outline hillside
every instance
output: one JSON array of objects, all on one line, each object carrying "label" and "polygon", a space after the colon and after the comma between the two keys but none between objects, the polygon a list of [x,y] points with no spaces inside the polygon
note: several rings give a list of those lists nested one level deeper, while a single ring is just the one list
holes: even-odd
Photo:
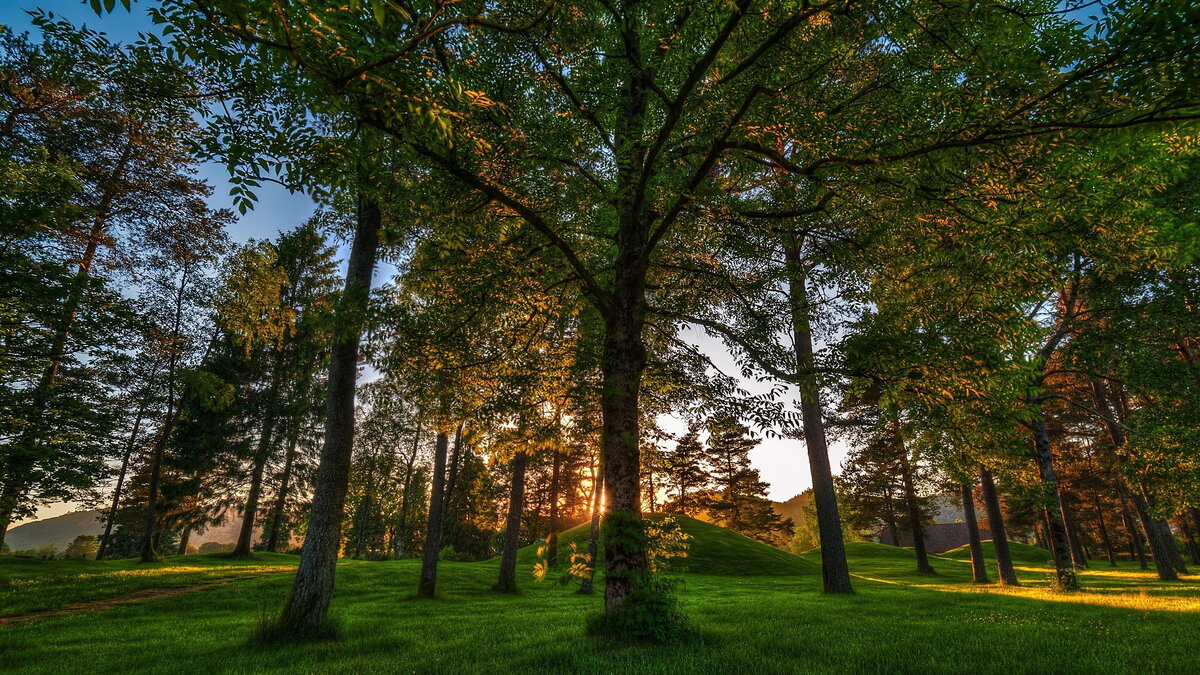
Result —
[{"label": "hillside", "polygon": [[[6,534],[5,543],[14,551],[39,548],[52,543],[60,553],[79,535],[84,534],[99,536],[103,531],[103,524],[98,520],[101,514],[97,509],[71,513],[30,523],[13,528]],[[190,544],[197,547],[208,542],[231,543],[237,540],[241,522],[239,514],[231,510],[227,515],[222,525],[209,528],[202,533],[193,533],[190,538]],[[261,533],[261,528],[256,526],[254,535],[256,542]]]},{"label": "hillside", "polygon": [[[690,573],[727,576],[790,576],[819,573],[819,567],[812,562],[756,541],[723,527],[684,516],[673,516],[679,520],[682,529],[693,538],[687,557],[676,565]],[[575,542],[580,552],[586,552],[590,524],[585,522],[559,534],[559,555],[564,561],[571,542]],[[537,543],[519,550],[518,557],[519,565],[533,565],[536,561]],[[661,519],[663,515],[651,515],[650,519]]]},{"label": "hillside", "polygon": [[[1015,565],[1021,565],[1046,566],[1050,564],[1050,553],[1044,549],[1034,546],[1013,541],[1009,541],[1010,554]],[[944,557],[965,560],[970,560],[970,553],[969,546],[962,546],[940,554]],[[993,541],[985,539],[982,543],[985,558],[991,562],[995,558]]]},{"label": "hillside", "polygon": [[60,551],[64,550],[78,535],[87,534],[98,536],[103,533],[103,525],[98,519],[102,512],[95,510],[70,513],[22,525],[9,530],[5,538],[5,543],[14,551],[39,548],[51,543]]},{"label": "hillside", "polygon": [[783,518],[791,518],[798,528],[805,520],[805,508],[811,504],[811,489],[803,492],[783,502],[771,502],[773,510]]}]

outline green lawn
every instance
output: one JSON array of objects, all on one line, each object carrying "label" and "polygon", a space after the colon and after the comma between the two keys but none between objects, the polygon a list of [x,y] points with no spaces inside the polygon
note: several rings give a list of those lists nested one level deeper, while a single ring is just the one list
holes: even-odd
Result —
[{"label": "green lawn", "polygon": [[[345,563],[340,567],[334,610],[344,632],[340,642],[256,649],[246,639],[261,615],[276,611],[289,588],[290,573],[278,571],[286,557],[264,555],[259,563],[236,563],[213,557],[174,558],[158,566],[150,577],[182,584],[221,582],[203,590],[86,613],[76,612],[0,626],[0,669],[19,672],[582,672],[640,673],[733,672],[1011,672],[1195,672],[1200,661],[1200,577],[1166,585],[1130,565],[1113,571],[1105,565],[1081,575],[1085,592],[1060,596],[1045,590],[1050,570],[1020,562],[1018,572],[1026,586],[1013,590],[970,584],[969,562],[951,557],[935,557],[936,576],[918,575],[910,551],[871,544],[849,545],[857,594],[843,597],[820,594],[819,551],[804,555],[797,576],[777,576],[772,569],[756,576],[739,564],[736,574],[695,573],[695,561],[714,533],[701,531],[680,591],[696,637],[680,645],[616,647],[582,635],[586,616],[600,609],[600,596],[579,596],[572,589],[532,582],[528,565],[522,565],[522,594],[504,597],[491,591],[498,563],[442,563],[439,575],[440,596],[436,601],[413,598],[420,562]],[[13,585],[4,598],[32,608],[26,589],[41,578],[39,595],[56,598],[100,592],[73,579],[98,579],[140,566],[130,563],[0,561],[0,571]],[[762,554],[744,543],[724,550],[734,558]],[[107,587],[126,593],[125,580]],[[269,571],[250,575],[258,564]]]}]

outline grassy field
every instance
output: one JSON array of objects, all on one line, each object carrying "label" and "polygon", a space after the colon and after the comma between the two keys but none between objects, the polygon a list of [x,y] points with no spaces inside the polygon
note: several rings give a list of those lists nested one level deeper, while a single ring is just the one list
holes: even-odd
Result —
[{"label": "grassy field", "polygon": [[[969,563],[956,552],[933,560],[938,575],[917,575],[911,551],[872,544],[848,545],[857,593],[843,597],[820,594],[819,551],[779,563],[794,574],[782,575],[773,566],[778,554],[719,529],[684,523],[696,538],[680,590],[695,636],[683,645],[617,647],[582,635],[586,616],[600,610],[600,596],[580,596],[570,588],[534,583],[528,573],[532,551],[523,552],[522,593],[508,597],[491,592],[498,563],[442,563],[439,574],[439,599],[415,599],[419,561],[342,564],[333,608],[344,635],[339,641],[312,645],[260,648],[246,639],[260,618],[277,610],[290,585],[289,557],[267,555],[248,563],[207,556],[176,557],[146,569],[134,563],[0,561],[0,613],[11,616],[58,607],[59,612],[0,623],[0,670],[15,672],[464,672],[765,673],[832,672],[1195,673],[1200,663],[1200,576],[1167,585],[1129,564],[1114,570],[1103,564],[1080,575],[1085,591],[1064,595],[1045,590],[1050,574],[1035,551],[1017,550],[1022,588],[1008,589],[970,584]],[[187,593],[85,609],[61,609],[85,601],[167,586],[202,586]]]}]

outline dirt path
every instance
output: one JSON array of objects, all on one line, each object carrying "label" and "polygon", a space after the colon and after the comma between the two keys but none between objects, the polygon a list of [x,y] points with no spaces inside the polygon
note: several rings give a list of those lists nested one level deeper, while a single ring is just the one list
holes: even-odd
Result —
[{"label": "dirt path", "polygon": [[146,589],[124,595],[94,600],[52,609],[40,610],[16,616],[0,617],[0,628],[16,624],[30,623],[44,619],[83,613],[107,611],[118,607],[143,601],[177,596],[244,580],[248,578],[256,578],[268,574],[282,574],[273,570],[247,574],[241,577],[229,578],[207,583],[188,586]]}]

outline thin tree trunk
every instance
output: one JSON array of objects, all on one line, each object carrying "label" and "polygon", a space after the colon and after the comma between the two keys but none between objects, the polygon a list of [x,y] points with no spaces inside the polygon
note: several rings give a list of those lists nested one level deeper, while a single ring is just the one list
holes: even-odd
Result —
[{"label": "thin tree trunk", "polygon": [[602,468],[594,480],[593,487],[591,524],[590,524],[587,562],[588,572],[581,584],[581,592],[590,593],[593,589],[600,528],[604,485]]},{"label": "thin tree trunk", "polygon": [[280,484],[272,510],[272,516],[270,530],[266,547],[267,552],[277,553],[280,537],[280,531],[283,526],[283,515],[286,508],[287,498],[290,487],[291,475],[293,468],[296,448],[298,443],[299,430],[295,429],[290,436],[288,447],[285,456],[285,462]]},{"label": "thin tree trunk", "polygon": [[903,439],[900,433],[898,423],[894,423],[894,429],[900,452],[899,461],[905,494],[905,498],[916,557],[918,572],[928,574],[937,574],[929,563],[924,536],[924,529],[914,485],[912,470]]},{"label": "thin tree trunk", "polygon": [[399,518],[397,526],[397,533],[395,545],[395,559],[401,559],[404,554],[403,542],[407,534],[407,516],[409,508],[409,496],[411,485],[411,479],[419,446],[423,420],[418,415],[418,422],[413,441],[411,452],[406,464],[405,473],[402,484],[401,505]]},{"label": "thin tree trunk", "polygon": [[[33,436],[41,427],[77,317],[91,269],[106,231],[111,209],[116,197],[115,187],[103,191],[87,235],[85,247],[80,259],[49,353],[50,361],[40,377],[33,394],[33,408],[26,431],[7,448],[9,457],[0,488],[0,547],[3,546],[7,530],[11,523],[17,506],[27,488],[28,477],[36,463],[33,451],[28,447],[37,442]],[[122,178],[132,156],[133,144],[127,141],[106,183],[114,187]]]},{"label": "thin tree trunk", "polygon": [[97,561],[104,559],[111,537],[112,530],[119,506],[120,498],[132,454],[135,448],[141,425],[148,402],[144,398],[142,403],[139,407],[123,457],[121,467],[114,490],[112,502],[106,519],[104,531],[101,537],[96,556]]},{"label": "thin tree trunk", "polygon": [[190,522],[184,529],[181,535],[177,550],[177,555],[186,555],[193,526]]},{"label": "thin tree trunk", "polygon": [[1141,569],[1147,569],[1148,566],[1141,535],[1130,512],[1126,492],[1123,486],[1119,486],[1119,492],[1122,510],[1122,519],[1130,540],[1130,552],[1131,560],[1138,560]]},{"label": "thin tree trunk", "polygon": [[552,467],[550,491],[548,547],[547,558],[550,567],[557,567],[558,523],[559,477],[561,461],[560,454],[555,448],[552,452]]},{"label": "thin tree trunk", "polygon": [[969,545],[971,554],[973,581],[977,583],[989,583],[978,524],[976,517],[972,488],[968,483],[962,483],[960,487],[962,496],[962,504],[964,516],[968,531]]},{"label": "thin tree trunk", "polygon": [[885,504],[886,524],[890,534],[892,545],[896,547],[900,547],[897,520],[891,485],[889,484],[885,490]]},{"label": "thin tree trunk", "polygon": [[788,272],[789,297],[796,373],[799,378],[800,410],[804,437],[813,485],[813,500],[817,517],[822,564],[823,588],[826,593],[852,593],[852,588],[825,434],[819,383],[817,379],[807,287],[807,271],[801,257],[802,240],[793,231],[784,241],[785,258]]},{"label": "thin tree trunk", "polygon": [[1006,528],[998,494],[991,471],[981,465],[980,470],[980,479],[981,489],[988,515],[989,523],[996,559],[998,579],[1000,585],[1018,586],[1019,582],[1016,576],[1008,543]]},{"label": "thin tree trunk", "polygon": [[366,530],[368,526],[372,499],[369,489],[364,495],[363,499],[360,505],[359,521],[355,547],[355,558],[360,558],[363,556],[366,539]]},{"label": "thin tree trunk", "polygon": [[1094,510],[1101,539],[1101,543],[1110,566],[1116,567],[1117,563],[1115,553],[1113,549],[1107,527],[1099,501],[1097,493],[1092,492]]},{"label": "thin tree trunk", "polygon": [[239,532],[239,537],[234,549],[229,555],[233,558],[244,559],[252,556],[253,532],[256,514],[261,496],[263,479],[267,458],[265,454],[256,454],[251,479],[251,484],[244,511],[242,523]]},{"label": "thin tree trunk", "polygon": [[359,346],[375,262],[381,218],[378,204],[360,195],[355,236],[348,265],[345,288],[337,306],[334,340],[329,366],[324,443],[314,485],[314,497],[299,567],[292,590],[281,617],[281,626],[306,633],[325,630],[332,593],[336,564],[341,544],[341,528],[354,440],[354,405]]},{"label": "thin tree trunk", "polygon": [[[1070,556],[1070,550],[1065,526],[1062,519],[1061,504],[1058,508],[1045,507],[1043,510],[1046,521],[1047,537],[1054,562],[1059,586],[1064,589],[1074,589],[1078,586]],[[1041,483],[1057,503],[1059,494],[1053,463],[1053,457],[1048,433],[1044,420],[1038,419],[1032,423],[1035,449],[1034,453]],[[1033,402],[1034,411],[1040,416],[1040,402]]]},{"label": "thin tree trunk", "polygon": [[510,462],[512,474],[505,534],[497,589],[501,592],[511,593],[516,591],[516,559],[519,546],[521,519],[524,502],[525,475],[528,456],[524,451],[518,451]]},{"label": "thin tree trunk", "polygon": [[[1121,476],[1122,485],[1133,501],[1136,513],[1152,553],[1156,569],[1160,580],[1177,580],[1175,560],[1179,553],[1168,551],[1160,529],[1151,515],[1150,497],[1142,486],[1131,485]],[[1097,408],[1103,413],[1102,421],[1117,451],[1125,444],[1125,430],[1118,422],[1104,383],[1099,378],[1092,378],[1093,398]],[[1113,454],[1117,463],[1123,462],[1119,452]],[[1120,401],[1116,401],[1116,407],[1121,408]]]},{"label": "thin tree trunk", "polygon": [[1087,569],[1087,560],[1079,540],[1079,534],[1070,505],[1068,496],[1060,488],[1058,492],[1058,499],[1068,539],[1072,561],[1076,569]]},{"label": "thin tree trunk", "polygon": [[436,590],[437,567],[442,538],[443,512],[445,505],[445,477],[449,440],[446,432],[438,431],[436,438],[433,477],[428,514],[425,544],[418,590],[419,595],[426,597],[434,597]]},{"label": "thin tree trunk", "polygon": [[1180,519],[1180,524],[1185,536],[1186,545],[1192,564],[1200,564],[1200,548],[1197,547],[1197,542],[1192,530],[1187,524],[1185,519]]}]

